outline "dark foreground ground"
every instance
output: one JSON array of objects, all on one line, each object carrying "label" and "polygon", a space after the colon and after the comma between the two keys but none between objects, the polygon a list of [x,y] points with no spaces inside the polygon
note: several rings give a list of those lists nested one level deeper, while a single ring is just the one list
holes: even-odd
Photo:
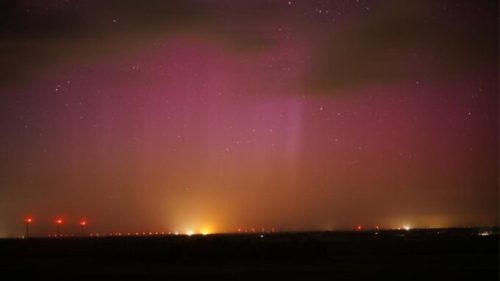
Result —
[{"label": "dark foreground ground", "polygon": [[333,232],[266,234],[230,235],[139,237],[76,238],[54,239],[0,239],[0,280],[207,280],[420,280],[499,280],[499,241],[498,230],[494,230],[486,236],[477,235],[484,230],[472,229],[390,231],[370,232]]}]

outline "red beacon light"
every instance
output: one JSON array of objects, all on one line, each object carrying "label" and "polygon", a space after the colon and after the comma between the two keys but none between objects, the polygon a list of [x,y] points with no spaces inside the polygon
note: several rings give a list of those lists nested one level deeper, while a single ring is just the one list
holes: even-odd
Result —
[{"label": "red beacon light", "polygon": [[85,236],[85,230],[87,223],[85,220],[81,220],[79,223],[80,227],[80,236],[83,236],[81,237]]},{"label": "red beacon light", "polygon": [[56,228],[56,237],[62,237],[60,227],[63,223],[63,220],[60,218],[59,218],[55,220]]},{"label": "red beacon light", "polygon": [[30,225],[33,221],[34,220],[30,217],[25,218],[24,220],[26,227],[25,232],[25,236],[23,237],[28,238],[29,238],[30,234]]}]

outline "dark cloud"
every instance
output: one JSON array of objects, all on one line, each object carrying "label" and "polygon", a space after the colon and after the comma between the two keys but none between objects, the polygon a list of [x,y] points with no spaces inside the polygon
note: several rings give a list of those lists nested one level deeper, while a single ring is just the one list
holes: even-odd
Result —
[{"label": "dark cloud", "polygon": [[[140,40],[145,36],[141,34],[144,29],[149,33],[171,26],[176,25],[182,20],[187,21],[191,18],[201,18],[200,13],[191,6],[182,5],[177,1],[150,1],[146,5],[131,1],[119,1],[121,5],[114,5],[117,1],[98,2],[92,1],[82,3],[63,1],[56,1],[42,4],[36,1],[8,1],[1,4],[2,18],[0,25],[0,31],[2,35],[0,41],[1,51],[0,60],[4,66],[0,73],[1,84],[14,83],[20,79],[29,79],[37,75],[38,71],[65,60],[97,55],[104,52],[110,53],[128,49],[132,44],[120,44],[135,39]],[[123,36],[125,40],[115,40]]]},{"label": "dark cloud", "polygon": [[[135,1],[131,0],[115,1],[55,1],[48,3],[36,1],[6,1],[1,4],[0,38],[0,61],[4,67],[0,71],[0,85],[15,84],[19,81],[36,77],[40,71],[50,66],[69,60],[124,54],[136,49],[151,46],[159,38],[164,39],[172,34],[191,33],[201,37],[211,37],[235,48],[247,50],[270,44],[269,38],[258,36],[251,28],[246,28],[252,21],[267,17],[276,10],[277,6],[263,1],[236,4],[232,2],[186,1]],[[236,20],[238,24],[228,24],[228,19]]]},{"label": "dark cloud", "polygon": [[323,92],[340,88],[372,84],[381,84],[398,82],[410,82],[418,80],[434,80],[479,71],[484,67],[496,67],[498,60],[498,9],[496,1],[476,1],[469,3],[462,1],[388,1],[375,6],[370,13],[366,13],[364,20],[358,21],[341,33],[336,30],[328,35],[318,57],[317,64],[311,77],[311,86]]},{"label": "dark cloud", "polygon": [[289,26],[305,40],[311,39],[319,46],[313,56],[315,61],[306,86],[308,90],[333,93],[337,88],[420,80],[448,77],[476,71],[485,66],[496,67],[498,59],[498,5],[496,1],[406,1],[366,2],[370,10],[356,15],[356,21],[345,20],[336,25],[326,17],[314,17],[315,6],[330,9],[337,18],[353,13],[354,1],[348,1],[341,6],[336,2],[315,1],[305,2],[294,1],[295,8],[289,9],[287,1],[159,1],[112,0],[104,1],[5,1],[0,4],[1,15],[0,24],[0,62],[3,66],[0,72],[0,86],[15,85],[19,82],[36,78],[48,67],[74,60],[94,59],[130,53],[131,51],[152,46],[159,38],[164,39],[173,34],[193,34],[198,37],[216,41],[237,51],[261,50],[274,44],[275,40],[267,31],[278,26]]}]

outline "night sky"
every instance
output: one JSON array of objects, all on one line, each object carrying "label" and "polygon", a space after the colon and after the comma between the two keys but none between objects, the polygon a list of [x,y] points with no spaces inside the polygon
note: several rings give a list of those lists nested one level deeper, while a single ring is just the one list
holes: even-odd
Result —
[{"label": "night sky", "polygon": [[25,216],[33,216],[32,234],[42,236],[54,231],[54,218],[64,218],[63,233],[77,233],[79,219],[86,218],[90,232],[165,231],[222,232],[240,229],[330,230],[379,227],[435,227],[499,225],[498,27],[498,1],[406,0],[380,1],[363,0],[173,1],[83,1],[15,0],[0,2],[0,159],[0,237],[23,235]]}]

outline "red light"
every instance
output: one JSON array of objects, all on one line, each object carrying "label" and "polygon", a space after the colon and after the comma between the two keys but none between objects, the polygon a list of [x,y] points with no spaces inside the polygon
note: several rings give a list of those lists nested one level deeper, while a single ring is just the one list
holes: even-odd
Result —
[{"label": "red light", "polygon": [[32,218],[26,218],[24,221],[27,223],[32,223],[33,219],[32,221]]},{"label": "red light", "polygon": [[357,228],[357,230],[362,230],[362,226],[358,225]]},{"label": "red light", "polygon": [[82,226],[86,226],[87,222],[86,224],[86,221],[81,221],[80,224]]},{"label": "red light", "polygon": [[61,219],[57,219],[55,222],[58,224],[62,224],[63,222],[63,220]]}]

